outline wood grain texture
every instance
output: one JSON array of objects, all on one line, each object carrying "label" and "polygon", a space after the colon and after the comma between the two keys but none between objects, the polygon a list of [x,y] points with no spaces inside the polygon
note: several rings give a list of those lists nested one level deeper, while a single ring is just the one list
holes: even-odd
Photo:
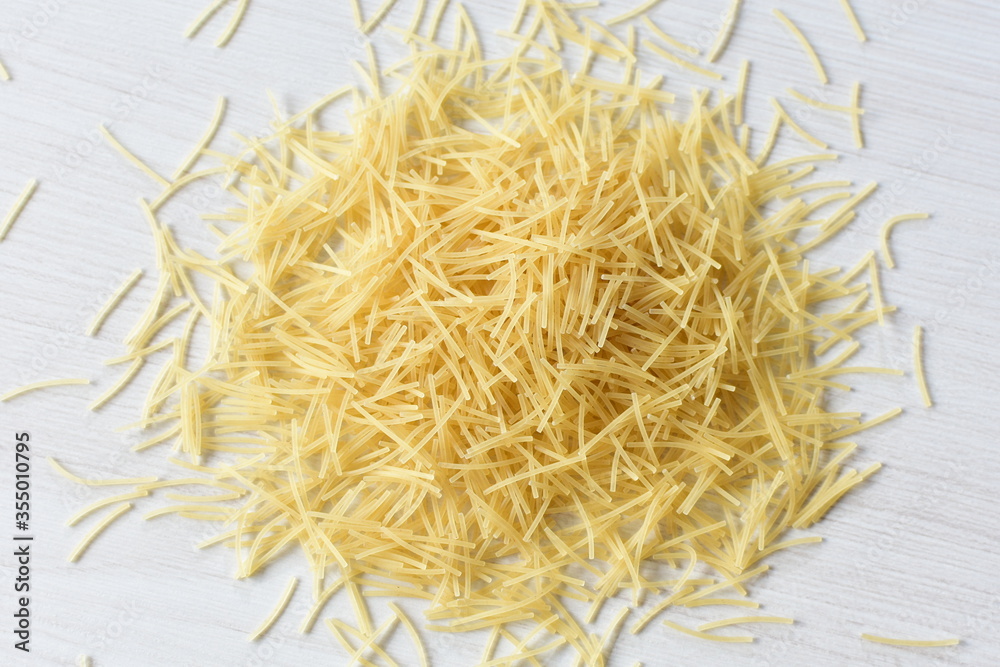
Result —
[{"label": "wood grain texture", "polygon": [[[346,655],[321,625],[304,637],[296,629],[311,599],[304,584],[267,638],[252,645],[245,638],[275,604],[289,576],[302,573],[304,561],[294,554],[252,581],[233,581],[230,552],[193,549],[212,529],[170,516],[142,523],[143,503],[111,527],[76,565],[65,556],[96,516],[70,530],[62,524],[76,509],[102,494],[68,486],[41,459],[54,455],[84,476],[169,473],[163,451],[128,452],[139,437],[114,432],[133,418],[156,368],[146,368],[122,398],[93,414],[85,406],[123,370],[104,367],[154,288],[152,243],[135,200],[156,194],[155,184],[112,154],[96,135],[101,122],[161,173],[171,173],[204,130],[219,94],[229,96],[230,108],[216,147],[235,148],[228,131],[259,135],[271,117],[268,88],[289,112],[356,78],[347,62],[365,55],[346,2],[252,2],[242,27],[224,51],[211,46],[236,4],[232,3],[191,42],[180,34],[208,0],[143,3],[120,0],[27,0],[0,8],[0,55],[14,79],[0,85],[0,211],[33,176],[41,187],[0,249],[0,391],[47,377],[93,377],[95,386],[50,389],[0,405],[0,437],[7,460],[0,467],[0,525],[8,525],[13,432],[27,429],[34,443],[32,653],[27,661],[10,647],[9,623],[0,628],[0,665],[66,665],[85,653],[99,666],[343,664]],[[656,623],[639,637],[622,634],[611,665],[844,665],[994,665],[1000,652],[1000,521],[995,500],[1000,474],[997,415],[1000,237],[995,215],[1000,143],[996,114],[1000,100],[1000,4],[968,0],[853,0],[871,41],[859,45],[837,0],[746,2],[720,67],[732,91],[741,58],[753,60],[747,119],[765,129],[772,113],[765,99],[790,87],[819,95],[812,66],[769,11],[779,5],[812,41],[830,74],[829,101],[846,105],[853,81],[862,80],[866,150],[853,150],[850,125],[840,116],[790,103],[797,120],[845,152],[830,177],[884,184],[853,228],[816,256],[815,265],[850,262],[878,244],[878,227],[891,215],[927,209],[934,218],[898,227],[891,240],[898,268],[883,275],[886,298],[901,309],[885,326],[862,336],[866,360],[907,369],[907,378],[865,378],[859,391],[835,400],[873,415],[902,404],[906,416],[862,438],[857,462],[884,461],[884,471],[837,506],[815,531],[828,541],[775,556],[772,572],[752,587],[766,614],[795,616],[795,626],[758,626],[753,645],[717,645],[682,636]],[[652,15],[677,38],[707,47],[730,0],[664,0]],[[196,214],[226,205],[210,187],[165,210],[163,215],[187,244],[212,242]],[[486,634],[451,635],[423,632],[435,666],[466,667],[477,659]],[[110,291],[139,266],[148,272],[94,340],[82,333]],[[937,406],[925,411],[910,370],[910,333],[917,322],[925,327],[925,365]],[[404,52],[386,26],[407,26],[414,0],[400,0],[372,36],[383,64]],[[959,648],[907,649],[864,643],[861,632],[914,638],[963,637]],[[467,7],[484,34],[509,22],[513,3],[468,1]],[[11,549],[0,550],[0,614],[13,608]],[[680,91],[700,81],[653,58],[641,63],[646,72],[665,72]],[[417,665],[406,633],[397,628],[386,648],[405,665]],[[689,626],[721,617],[716,609],[673,611],[668,618]],[[615,16],[641,0],[606,0],[596,16]],[[350,620],[348,600],[339,593],[328,613]],[[779,155],[807,149],[788,136],[778,144]],[[388,616],[383,599],[371,603],[376,623]],[[602,630],[618,609],[610,604],[597,622]],[[503,43],[487,37],[488,52],[499,53]],[[365,0],[368,15],[381,3]],[[419,605],[404,605],[418,619]]]}]

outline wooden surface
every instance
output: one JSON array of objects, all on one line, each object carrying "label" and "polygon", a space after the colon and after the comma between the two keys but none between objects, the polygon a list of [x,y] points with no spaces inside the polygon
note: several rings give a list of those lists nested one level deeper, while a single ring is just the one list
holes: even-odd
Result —
[{"label": "wooden surface", "polygon": [[[236,148],[227,131],[259,135],[272,115],[267,90],[290,112],[355,78],[347,62],[364,54],[347,2],[254,1],[228,49],[211,46],[233,9],[228,8],[193,42],[180,33],[208,0],[139,3],[122,0],[21,0],[0,7],[0,57],[15,78],[0,85],[0,211],[4,211],[30,177],[40,178],[40,189],[0,249],[0,392],[37,379],[89,376],[96,385],[48,390],[1,405],[0,543],[11,540],[14,432],[30,431],[33,444],[32,654],[28,660],[12,649],[13,549],[0,547],[0,665],[66,665],[85,653],[98,665],[341,665],[347,658],[324,628],[302,637],[296,629],[310,595],[309,585],[300,586],[290,609],[264,641],[247,643],[247,634],[268,614],[292,574],[304,573],[304,561],[293,555],[252,581],[233,581],[231,552],[193,549],[212,529],[170,516],[143,523],[147,502],[112,526],[76,565],[65,558],[91,521],[71,529],[62,525],[70,513],[104,494],[67,484],[42,461],[54,455],[85,476],[169,473],[164,452],[130,453],[139,436],[114,430],[135,419],[152,367],[120,399],[95,414],[85,408],[121,371],[101,365],[138,316],[156,281],[148,274],[94,340],[82,335],[88,321],[112,288],[135,268],[154,269],[151,240],[135,202],[157,187],[113,154],[96,136],[101,122],[161,172],[170,173],[205,129],[218,94],[229,96],[230,110],[216,148]],[[884,471],[848,497],[813,531],[828,539],[772,558],[773,571],[752,586],[763,613],[795,616],[795,626],[756,626],[754,645],[713,644],[683,636],[655,623],[639,637],[623,634],[610,663],[619,665],[845,665],[995,664],[1000,654],[1000,515],[995,511],[1000,472],[997,419],[1000,240],[996,219],[1000,86],[1000,5],[982,0],[853,0],[872,41],[858,44],[836,0],[750,2],[719,67],[732,91],[741,58],[753,60],[749,122],[765,130],[772,112],[765,99],[790,87],[819,92],[812,67],[769,10],[778,5],[810,35],[830,73],[829,101],[846,103],[852,81],[864,81],[865,132],[870,148],[855,152],[845,118],[793,104],[799,119],[846,155],[823,173],[863,184],[875,179],[884,185],[852,229],[816,257],[816,264],[851,262],[875,246],[885,217],[916,210],[932,211],[934,220],[901,224],[892,237],[898,268],[883,275],[886,298],[901,309],[885,327],[864,334],[865,359],[907,370],[904,378],[861,378],[858,390],[835,401],[873,415],[902,404],[905,416],[863,437],[856,462],[883,461]],[[706,46],[728,1],[665,0],[653,13],[675,36]],[[227,201],[210,187],[163,213],[185,242],[203,243],[210,238],[195,213],[221,208]],[[452,636],[424,632],[435,666],[473,665],[485,640],[482,634]],[[938,406],[923,410],[911,372],[910,337],[915,323],[926,326],[926,368]],[[387,26],[408,24],[414,1],[401,0],[373,37],[383,65],[403,51]],[[861,642],[861,632],[919,638],[962,637],[956,649],[905,649]],[[482,32],[508,24],[513,3],[466,2]],[[404,665],[417,665],[406,634],[398,628],[386,647]],[[707,608],[671,612],[667,617],[688,625],[722,615]],[[680,92],[698,81],[650,58],[643,67],[666,72]],[[595,15],[609,17],[639,0],[608,0]],[[327,612],[350,619],[346,598],[337,596]],[[806,148],[787,136],[778,151],[789,156]],[[600,632],[618,607],[611,604],[598,621]],[[384,600],[373,601],[375,617],[385,618]]]}]

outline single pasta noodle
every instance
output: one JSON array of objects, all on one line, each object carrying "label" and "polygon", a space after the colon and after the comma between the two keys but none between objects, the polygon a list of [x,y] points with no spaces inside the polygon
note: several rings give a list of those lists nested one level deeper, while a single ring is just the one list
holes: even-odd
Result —
[{"label": "single pasta noodle", "polygon": [[917,640],[896,638],[892,638],[866,633],[862,633],[861,638],[867,641],[883,644],[896,646],[919,647],[941,647],[954,646],[960,644],[960,639],[956,638],[952,638],[937,640]]},{"label": "single pasta noodle", "polygon": [[96,538],[100,534],[114,521],[133,507],[131,503],[125,503],[108,514],[90,529],[72,551],[68,557],[68,562],[76,562]]},{"label": "single pasta noodle", "polygon": [[107,318],[114,309],[140,279],[143,274],[143,269],[135,269],[115,291],[108,300],[101,308],[95,316],[87,330],[86,335],[91,336],[96,335]]},{"label": "single pasta noodle", "polygon": [[264,620],[248,637],[248,641],[255,641],[265,634],[273,625],[285,610],[289,603],[298,585],[298,578],[292,577],[286,586],[277,604]]},{"label": "single pasta noodle", "polygon": [[888,220],[882,228],[880,234],[882,256],[889,269],[895,268],[895,262],[890,251],[889,240],[890,235],[895,226],[899,223],[914,220],[924,220],[930,217],[928,213],[914,213],[894,217]]},{"label": "single pasta noodle", "polygon": [[844,11],[859,42],[866,42],[867,38],[866,34],[849,0],[840,0],[840,3]]},{"label": "single pasta noodle", "polygon": [[923,328],[919,325],[914,328],[913,339],[913,356],[914,372],[917,379],[920,392],[925,407],[932,407],[933,403],[925,376],[923,360]]},{"label": "single pasta noodle", "polygon": [[779,20],[792,34],[798,41],[810,60],[816,72],[817,76],[822,84],[828,84],[828,77],[825,69],[814,48],[799,27],[794,23],[780,9],[774,9],[773,13]]},{"label": "single pasta noodle", "polygon": [[38,186],[38,181],[32,178],[26,185],[8,212],[0,223],[0,243],[4,240],[15,222],[21,214],[35,192]]},{"label": "single pasta noodle", "polygon": [[12,390],[0,396],[0,402],[5,402],[21,395],[41,389],[55,387],[65,386],[86,385],[90,385],[90,380],[85,378],[69,378],[67,379],[56,379],[34,382]]}]

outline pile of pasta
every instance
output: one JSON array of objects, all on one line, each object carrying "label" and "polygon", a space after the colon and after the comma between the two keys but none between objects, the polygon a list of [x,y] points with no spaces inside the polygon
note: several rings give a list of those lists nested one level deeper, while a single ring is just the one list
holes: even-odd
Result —
[{"label": "pile of pasta", "polygon": [[[142,448],[174,442],[179,465],[229,493],[156,511],[225,522],[214,543],[233,547],[239,577],[251,576],[293,549],[310,562],[318,601],[308,627],[334,592],[345,587],[358,615],[358,637],[375,643],[366,594],[424,599],[430,627],[450,631],[492,629],[486,665],[499,636],[512,640],[515,657],[531,658],[566,644],[588,664],[601,663],[606,641],[587,629],[607,601],[626,592],[634,605],[653,600],[629,627],[635,633],[670,606],[696,605],[720,592],[742,594],[775,550],[821,539],[789,532],[813,526],[841,497],[876,470],[848,468],[855,434],[898,413],[863,421],[860,412],[828,412],[824,395],[848,372],[894,372],[847,365],[858,347],[853,334],[893,310],[882,303],[871,254],[850,270],[812,268],[808,254],[848,225],[871,188],[851,193],[842,182],[805,180],[832,152],[769,161],[780,121],[753,156],[741,96],[705,91],[683,101],[691,110],[680,117],[674,94],[636,67],[635,46],[578,22],[558,3],[538,3],[527,28],[509,34],[510,53],[486,60],[464,10],[452,46],[407,31],[410,54],[384,71],[361,67],[366,89],[342,89],[232,157],[209,151],[223,166],[180,177],[145,207],[158,247],[159,288],[147,314],[128,342],[134,360],[167,345],[174,349],[153,386],[141,426],[160,429]],[[225,172],[239,206],[209,217],[221,243],[213,258],[182,248],[156,214],[184,185]],[[316,116],[339,95],[353,95],[349,132],[323,130]],[[185,333],[156,348],[154,333],[188,309]],[[198,321],[211,325],[208,356],[194,360],[189,349]],[[608,81],[589,71],[595,57],[621,62],[622,80]],[[582,46],[583,65],[567,67],[562,40]],[[194,287],[193,273],[215,285],[211,300]],[[533,624],[525,638],[509,634],[519,621]],[[353,650],[336,622],[330,628]]]}]

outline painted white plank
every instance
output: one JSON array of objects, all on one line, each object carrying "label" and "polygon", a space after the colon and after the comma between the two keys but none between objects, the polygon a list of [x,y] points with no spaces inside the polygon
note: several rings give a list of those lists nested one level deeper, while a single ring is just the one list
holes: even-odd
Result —
[{"label": "painted white plank", "polygon": [[[95,340],[82,332],[107,295],[134,267],[153,268],[152,246],[135,199],[153,194],[156,186],[113,154],[95,135],[101,122],[161,173],[170,173],[206,126],[217,94],[230,97],[226,131],[262,132],[271,116],[267,88],[291,111],[356,77],[346,63],[364,53],[346,2],[296,3],[257,0],[227,50],[211,47],[233,7],[227,8],[192,42],[180,33],[208,0],[144,3],[121,0],[28,0],[0,9],[0,55],[14,79],[0,85],[0,202],[12,200],[29,177],[42,181],[35,197],[0,248],[0,391],[38,378],[90,376],[98,386],[61,388],[0,405],[0,435],[6,447],[16,430],[30,430],[34,445],[33,659],[21,661],[7,642],[0,644],[1,664],[67,664],[83,652],[100,665],[255,665],[340,664],[345,655],[321,626],[302,638],[296,630],[310,589],[303,585],[267,640],[250,645],[245,638],[274,604],[290,574],[300,574],[305,563],[293,556],[252,581],[233,581],[231,555],[221,549],[198,552],[192,547],[209,532],[169,516],[144,524],[133,510],[97,541],[79,564],[64,561],[83,529],[66,529],[63,520],[99,494],[67,486],[41,459],[55,454],[84,474],[139,475],[168,468],[158,451],[134,456],[127,448],[137,440],[113,429],[133,419],[151,369],[120,400],[94,415],[85,406],[119,372],[103,366],[153,290],[155,280],[145,277]],[[817,111],[799,118],[846,154],[831,172],[860,184],[879,179],[885,186],[853,230],[820,254],[818,261],[847,262],[877,243],[880,224],[889,214],[928,209],[934,219],[898,227],[892,239],[898,270],[884,274],[886,297],[902,309],[887,327],[864,337],[868,359],[909,369],[909,336],[915,323],[926,326],[926,368],[938,406],[924,411],[913,379],[873,379],[846,401],[872,411],[902,403],[908,415],[863,438],[860,461],[882,460],[886,467],[872,482],[847,498],[816,529],[828,542],[775,557],[773,572],[753,588],[765,611],[799,618],[796,626],[761,626],[755,645],[714,645],[684,637],[655,624],[638,638],[623,633],[611,664],[897,664],[990,665],[1000,653],[999,517],[994,501],[1000,470],[995,423],[996,333],[1000,324],[1000,239],[995,218],[1000,132],[995,119],[1000,97],[1000,5],[966,0],[853,0],[872,41],[858,45],[836,0],[776,2],[812,39],[831,76],[831,99],[847,99],[852,81],[863,81],[867,150],[855,151],[844,119]],[[748,2],[720,67],[733,87],[740,58],[753,60],[748,120],[765,128],[771,114],[766,95],[816,88],[814,73],[798,47],[770,14],[772,2]],[[729,0],[663,0],[653,15],[676,36],[706,46]],[[424,634],[435,665],[465,667],[477,659],[485,636]],[[861,631],[916,636],[963,636],[963,645],[954,649],[899,649],[860,642]],[[383,64],[402,52],[386,25],[408,25],[414,0],[400,0],[373,36]],[[513,3],[467,2],[483,33],[510,20]],[[180,206],[165,215],[183,238],[197,244],[211,239],[192,212]],[[413,664],[406,634],[397,630],[387,647],[404,665]],[[640,0],[606,0],[597,16],[614,16]],[[329,606],[331,613],[349,619],[349,607],[342,593]],[[681,622],[713,618],[706,609],[673,615]],[[0,569],[12,572],[12,550],[0,549]],[[225,201],[208,191],[199,207],[219,207]],[[4,577],[3,614],[13,606],[8,577]],[[0,493],[11,493],[10,476],[0,471]],[[682,90],[698,80],[678,75],[673,83]],[[372,605],[377,621],[387,614],[378,600]],[[646,71],[662,69],[662,61],[648,60]],[[487,48],[499,52],[500,42],[487,36]],[[236,142],[222,135],[216,145],[234,147]],[[416,620],[420,605],[405,605]]]}]

